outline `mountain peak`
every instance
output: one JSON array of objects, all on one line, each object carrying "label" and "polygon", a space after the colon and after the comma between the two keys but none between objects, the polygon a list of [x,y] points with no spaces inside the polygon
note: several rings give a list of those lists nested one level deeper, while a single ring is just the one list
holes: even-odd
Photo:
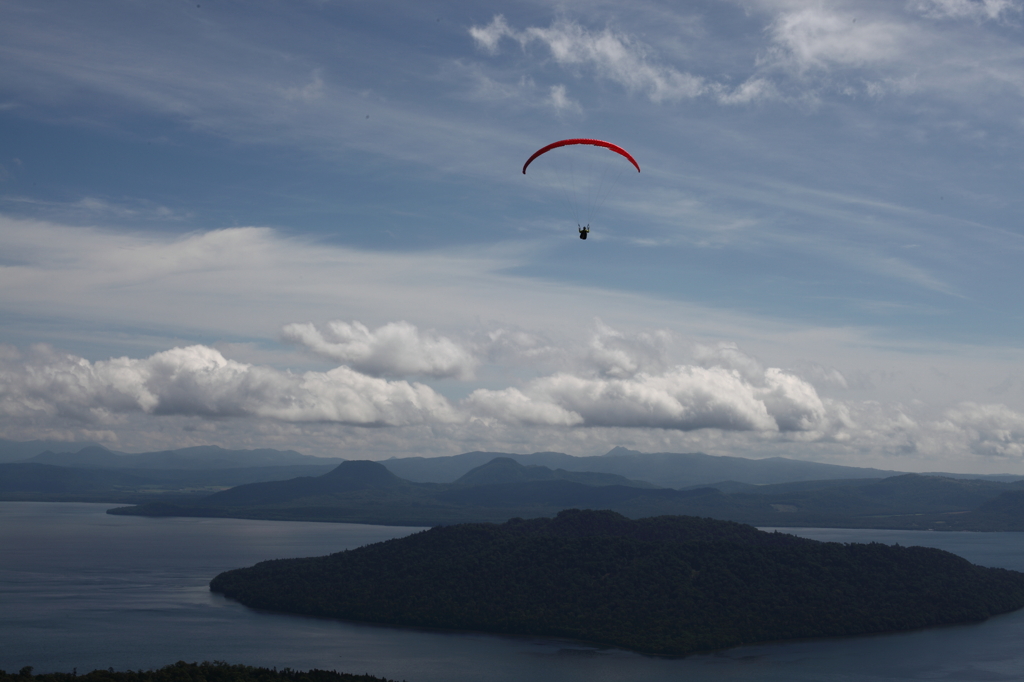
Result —
[{"label": "mountain peak", "polygon": [[606,453],[604,456],[633,456],[642,455],[643,453],[639,451],[633,450],[628,449],[622,446],[616,446]]},{"label": "mountain peak", "polygon": [[367,460],[352,460],[343,462],[334,469],[319,478],[330,482],[345,481],[346,487],[359,488],[370,488],[393,487],[399,485],[402,480],[389,471],[386,467],[378,462]]},{"label": "mountain peak", "polygon": [[525,466],[509,457],[496,457],[488,462],[471,470],[458,479],[455,483],[465,485],[483,485],[505,483],[533,480],[550,480],[556,477],[550,468],[539,466]]}]

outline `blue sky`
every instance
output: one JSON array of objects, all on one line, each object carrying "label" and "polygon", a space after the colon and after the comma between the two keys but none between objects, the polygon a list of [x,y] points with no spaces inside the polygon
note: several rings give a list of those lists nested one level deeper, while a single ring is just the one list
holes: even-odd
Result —
[{"label": "blue sky", "polygon": [[[201,444],[294,448],[311,454],[368,457],[451,454],[474,449],[600,454],[614,446],[760,457],[774,455],[905,470],[1024,471],[1022,128],[1024,124],[1024,8],[1011,0],[604,2],[69,2],[5,1],[0,10],[0,438],[97,440],[125,452]],[[576,215],[561,202],[555,165],[519,170],[536,148],[569,136],[607,139],[629,149],[643,170],[621,175],[595,208],[589,240],[576,239]],[[605,165],[620,158],[592,148],[580,167]]]}]

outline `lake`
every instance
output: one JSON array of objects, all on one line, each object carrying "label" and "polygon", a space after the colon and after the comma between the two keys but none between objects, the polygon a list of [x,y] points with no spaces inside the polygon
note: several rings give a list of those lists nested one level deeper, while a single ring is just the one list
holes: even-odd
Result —
[{"label": "lake", "polygon": [[[659,658],[557,640],[401,629],[257,612],[210,593],[207,584],[217,573],[266,559],[322,555],[416,532],[417,528],[249,520],[113,516],[103,513],[113,505],[66,503],[0,502],[0,668],[12,673],[29,664],[38,672],[154,668],[178,661],[224,660],[230,663],[365,673],[413,682],[575,682],[749,680],[844,682],[903,680],[1021,680],[1024,676],[1024,609],[977,624],[887,635],[755,645],[684,658]],[[1024,533],[947,533],[835,529],[779,529],[818,540],[930,546],[948,550],[979,564],[1024,570]]]}]

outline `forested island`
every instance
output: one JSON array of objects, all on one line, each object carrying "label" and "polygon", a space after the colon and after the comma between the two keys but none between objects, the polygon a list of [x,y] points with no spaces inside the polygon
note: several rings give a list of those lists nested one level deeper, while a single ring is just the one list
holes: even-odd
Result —
[{"label": "forested island", "polygon": [[396,682],[366,674],[359,675],[314,669],[307,671],[297,671],[286,668],[281,670],[241,665],[233,665],[222,662],[187,663],[181,661],[156,670],[120,671],[98,669],[81,675],[74,671],[70,673],[52,673],[32,675],[32,667],[24,667],[16,674],[0,670],[0,682]]},{"label": "forested island", "polygon": [[568,638],[655,654],[679,655],[765,641],[889,632],[976,621],[1024,607],[1024,573],[981,567],[940,549],[869,544],[824,543],[780,533],[767,533],[739,523],[692,517],[668,516],[632,520],[611,511],[574,510],[560,512],[555,518],[516,519],[500,524],[478,523],[439,527],[403,538],[316,558],[269,561],[219,574],[209,588],[253,608],[392,625]]}]

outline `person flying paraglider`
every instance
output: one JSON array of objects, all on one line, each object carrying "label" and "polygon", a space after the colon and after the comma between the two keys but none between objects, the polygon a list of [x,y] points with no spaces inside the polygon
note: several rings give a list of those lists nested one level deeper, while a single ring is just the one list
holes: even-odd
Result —
[{"label": "person flying paraglider", "polygon": [[[589,138],[572,138],[551,143],[534,152],[527,160],[522,168],[522,173],[526,175],[528,167],[539,157],[553,150],[566,147],[589,146],[604,148],[622,157],[640,173],[640,166],[628,151],[617,145],[601,140]],[[581,207],[581,200],[587,187],[587,181],[583,181],[577,194],[575,172],[571,170],[572,182],[572,191],[566,184],[562,187],[565,191],[567,203],[571,204],[577,214],[575,219],[580,220],[579,208]],[[578,222],[578,232],[580,240],[587,240],[590,230],[589,221],[586,225]],[[596,184],[596,198],[602,198],[603,191],[604,175],[593,179],[601,181]],[[589,198],[590,206],[586,207],[588,211],[593,205],[594,197]],[[589,191],[593,192],[594,186]]]}]

